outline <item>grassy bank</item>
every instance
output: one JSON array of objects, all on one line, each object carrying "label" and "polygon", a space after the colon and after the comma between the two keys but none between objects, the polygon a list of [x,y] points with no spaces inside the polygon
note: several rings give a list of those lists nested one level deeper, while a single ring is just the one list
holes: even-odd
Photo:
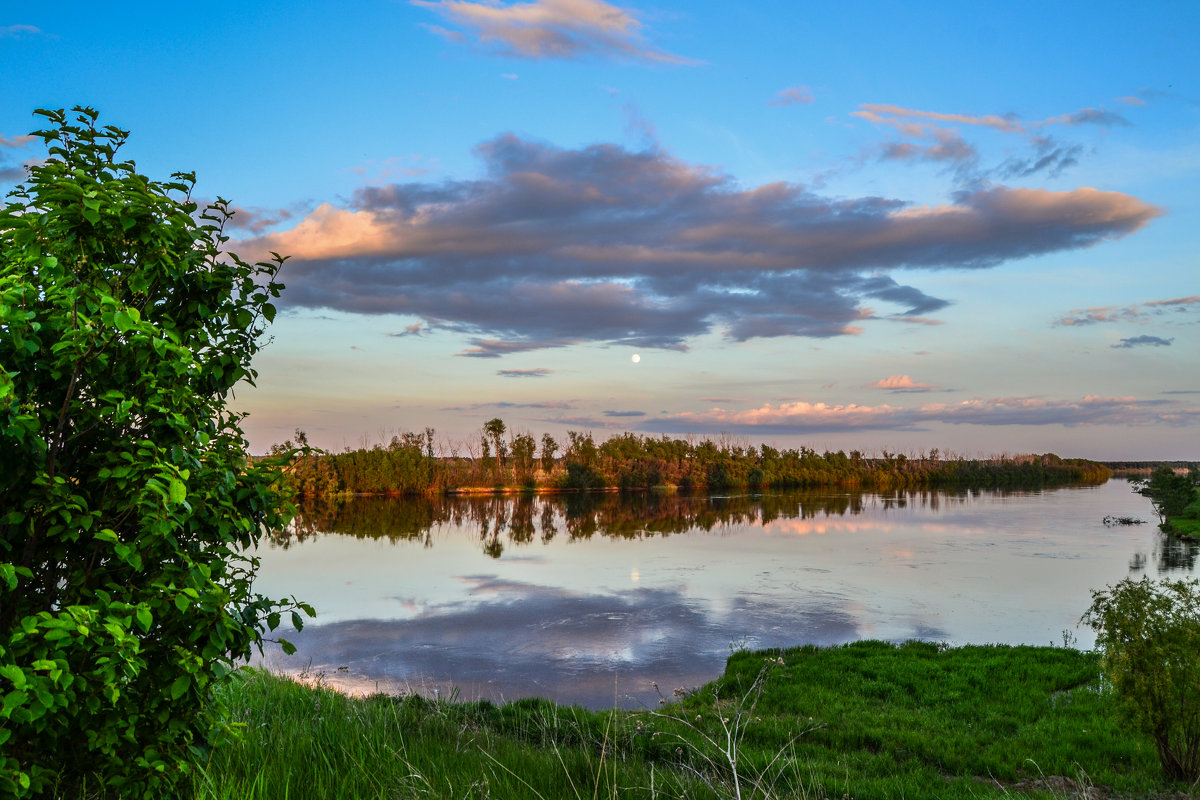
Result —
[{"label": "grassy bank", "polygon": [[1097,656],[1068,649],[990,646],[945,649],[932,644],[860,642],[849,646],[734,654],[722,678],[694,692],[662,687],[670,703],[639,711],[592,712],[533,699],[498,705],[377,696],[357,700],[256,671],[247,671],[223,690],[234,721],[243,726],[244,742],[219,752],[198,784],[203,798],[701,798],[974,798],[1023,796],[1074,797],[1125,797],[1172,796],[1181,788],[1163,783],[1153,747],[1121,723],[1110,695],[1102,691]]}]

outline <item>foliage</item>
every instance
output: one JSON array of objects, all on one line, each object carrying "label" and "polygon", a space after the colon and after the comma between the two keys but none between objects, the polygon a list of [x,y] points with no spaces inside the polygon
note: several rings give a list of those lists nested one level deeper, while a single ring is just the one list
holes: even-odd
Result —
[{"label": "foliage", "polygon": [[1195,505],[1200,497],[1200,492],[1189,474],[1178,474],[1168,466],[1162,466],[1155,470],[1147,480],[1137,482],[1135,491],[1151,499],[1156,512],[1160,517],[1160,521],[1165,523],[1171,517],[1185,516],[1190,506]]},{"label": "foliage", "polygon": [[1083,619],[1097,631],[1097,645],[1103,650],[1105,671],[1133,726],[1153,737],[1163,770],[1170,779],[1194,781],[1200,778],[1200,583],[1193,579],[1156,583],[1144,576],[1139,582],[1127,579],[1105,590],[1093,592],[1093,603]]},{"label": "foliage", "polygon": [[14,189],[0,215],[0,774],[0,794],[17,797],[72,796],[85,784],[90,793],[156,798],[187,782],[193,760],[223,735],[218,716],[207,700],[213,686],[262,639],[261,621],[273,629],[287,609],[252,592],[256,561],[245,554],[265,528],[286,522],[271,468],[247,463],[239,415],[226,408],[226,398],[239,381],[253,382],[251,361],[282,285],[273,281],[283,259],[252,265],[219,250],[227,207],[222,200],[200,213],[189,196],[194,176],[176,173],[170,182],[151,181],[116,155],[129,134],[112,126],[97,128],[97,112],[79,107],[71,120],[64,111],[38,111],[53,126],[37,133],[49,148],[49,161],[31,168],[28,183]]},{"label": "foliage", "polygon": [[[1080,483],[1102,483],[1112,474],[1103,465],[1081,459],[1064,459],[1054,454],[998,457],[984,460],[945,456],[936,449],[913,457],[885,451],[877,458],[868,458],[858,451],[817,452],[809,447],[781,450],[766,444],[756,447],[724,437],[717,441],[644,436],[628,432],[617,434],[598,444],[590,432],[570,431],[561,458],[555,456],[560,446],[550,434],[542,434],[540,454],[535,460],[535,439],[530,433],[510,431],[502,420],[496,417],[484,424],[472,458],[460,458],[455,450],[435,458],[430,443],[422,447],[420,434],[406,433],[384,445],[315,457],[305,453],[288,468],[292,486],[303,495],[346,493],[363,494],[439,492],[486,486],[583,490],[603,488],[638,489],[662,487],[701,491],[723,491],[739,487],[763,489],[824,488],[861,488],[882,491],[912,489],[1035,487]],[[277,447],[288,450],[291,441]],[[433,429],[426,428],[427,443]]]}]

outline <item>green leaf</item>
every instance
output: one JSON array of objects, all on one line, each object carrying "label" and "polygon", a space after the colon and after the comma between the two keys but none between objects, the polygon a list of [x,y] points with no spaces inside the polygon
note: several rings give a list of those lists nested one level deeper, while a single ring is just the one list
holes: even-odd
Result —
[{"label": "green leaf", "polygon": [[135,327],[136,323],[132,316],[124,309],[116,312],[113,318],[113,324],[123,333],[128,331]]},{"label": "green leaf", "polygon": [[169,691],[172,700],[176,700],[183,696],[188,690],[191,685],[192,680],[190,675],[182,675],[172,683]]},{"label": "green leaf", "polygon": [[148,608],[143,607],[136,610],[136,616],[138,623],[144,632],[148,632],[152,624],[153,619],[152,614]]},{"label": "green leaf", "polygon": [[297,650],[296,646],[286,639],[280,637],[278,641],[283,651],[286,655],[293,655]]},{"label": "green leaf", "polygon": [[183,503],[187,496],[187,489],[185,483],[175,478],[171,478],[169,485],[169,502],[173,504]]}]

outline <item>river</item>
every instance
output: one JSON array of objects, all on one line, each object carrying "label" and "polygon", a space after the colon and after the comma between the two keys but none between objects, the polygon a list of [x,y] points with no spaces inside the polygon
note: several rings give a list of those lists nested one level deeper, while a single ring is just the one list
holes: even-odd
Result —
[{"label": "river", "polygon": [[[271,597],[294,595],[314,605],[319,615],[299,633],[284,633],[299,649],[290,657],[273,647],[258,662],[291,674],[306,674],[350,692],[410,692],[500,701],[533,695],[594,708],[651,706],[678,687],[693,687],[717,677],[732,649],[838,644],[861,639],[1093,646],[1092,631],[1077,622],[1091,602],[1091,592],[1129,576],[1186,576],[1194,571],[1196,548],[1169,543],[1159,532],[1149,502],[1116,479],[1104,485],[1025,492],[780,493],[716,497],[647,494],[415,499],[362,498],[307,507],[294,530],[263,541],[256,590]],[[1142,525],[1105,525],[1108,515],[1146,519]]]}]

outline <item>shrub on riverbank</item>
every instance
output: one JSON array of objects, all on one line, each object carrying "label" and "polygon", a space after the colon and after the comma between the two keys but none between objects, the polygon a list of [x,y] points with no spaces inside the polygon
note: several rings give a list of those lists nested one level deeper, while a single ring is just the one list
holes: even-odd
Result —
[{"label": "shrub on riverbank", "polygon": [[1195,579],[1156,583],[1145,576],[1139,582],[1128,579],[1093,594],[1093,604],[1083,619],[1097,630],[1097,643],[1103,653],[1105,671],[1132,726],[1153,738],[1164,772],[1172,779],[1194,781],[1200,779],[1200,584]]},{"label": "shrub on riverbank", "polygon": [[195,177],[177,172],[168,182],[150,180],[120,154],[128,132],[98,124],[98,112],[78,106],[73,112],[38,110],[48,129],[34,133],[47,147],[49,158],[30,167],[27,180],[7,195],[0,215],[0,796],[7,798],[69,798],[83,787],[125,798],[163,797],[192,779],[194,763],[220,736],[219,710],[210,706],[210,691],[278,622],[284,608],[253,590],[257,561],[250,553],[264,531],[287,523],[273,468],[248,465],[240,414],[226,405],[234,386],[255,377],[251,364],[282,286],[274,280],[283,259],[251,265],[225,250],[221,226],[233,214],[224,200],[201,209],[190,197]]},{"label": "shrub on riverbank", "polygon": [[310,688],[255,670],[222,691],[246,737],[239,747],[218,752],[197,787],[201,798],[345,797],[666,798],[797,797],[826,798],[987,798],[1048,790],[1044,796],[1080,796],[1088,785],[1112,794],[1141,797],[1170,796],[1178,788],[1162,780],[1152,745],[1124,727],[1113,697],[1102,689],[1098,655],[1057,648],[978,646],[948,649],[934,644],[862,642],[845,646],[734,654],[720,679],[659,708],[598,713],[529,699],[498,706],[486,702],[450,703],[410,696],[351,699],[323,687]]},{"label": "shrub on riverbank", "polygon": [[1159,516],[1162,530],[1178,537],[1193,541],[1200,541],[1200,487],[1196,484],[1200,476],[1192,469],[1186,474],[1177,473],[1171,467],[1163,466],[1155,470],[1148,479],[1133,482],[1135,491],[1151,499],[1155,510]]}]

